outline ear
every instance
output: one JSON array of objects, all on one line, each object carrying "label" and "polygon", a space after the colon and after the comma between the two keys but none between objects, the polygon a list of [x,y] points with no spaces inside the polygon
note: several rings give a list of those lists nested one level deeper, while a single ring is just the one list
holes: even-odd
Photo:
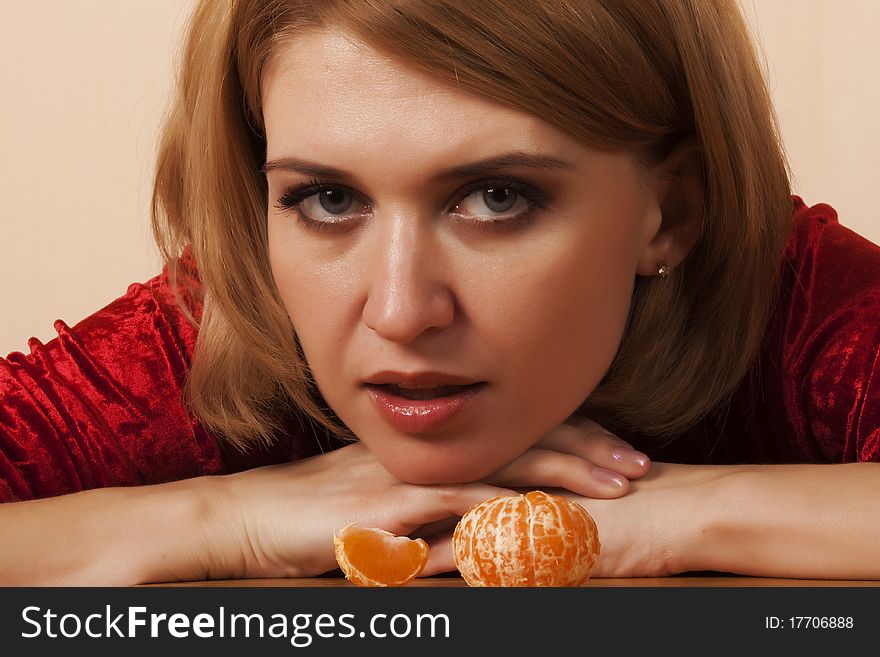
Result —
[{"label": "ear", "polygon": [[664,264],[672,271],[682,262],[696,244],[702,232],[704,215],[704,177],[701,151],[696,137],[692,135],[680,140],[669,154],[651,173],[652,181],[661,215],[660,226],[644,249],[637,266],[637,274],[644,276],[657,276],[660,268]]}]

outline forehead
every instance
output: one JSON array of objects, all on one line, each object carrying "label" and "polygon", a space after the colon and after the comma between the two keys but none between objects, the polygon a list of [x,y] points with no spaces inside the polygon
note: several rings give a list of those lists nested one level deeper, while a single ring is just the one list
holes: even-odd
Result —
[{"label": "forehead", "polygon": [[262,82],[263,109],[269,159],[295,154],[322,160],[353,157],[352,146],[378,153],[411,154],[428,150],[454,158],[494,155],[499,149],[522,150],[553,149],[556,153],[572,155],[575,142],[539,118],[457,89],[399,63],[344,32],[324,28],[299,34],[279,47],[264,74]]}]

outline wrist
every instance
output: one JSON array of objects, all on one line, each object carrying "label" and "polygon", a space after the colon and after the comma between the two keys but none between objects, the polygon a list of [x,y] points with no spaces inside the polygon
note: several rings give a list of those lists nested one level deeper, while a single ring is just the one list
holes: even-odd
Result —
[{"label": "wrist", "polygon": [[670,574],[704,571],[723,571],[721,556],[724,546],[720,544],[731,508],[731,500],[738,485],[737,479],[743,470],[738,466],[681,466],[686,468],[690,477],[688,494],[675,498],[676,519],[674,523],[675,531],[670,532],[670,540],[667,546],[667,563]]},{"label": "wrist", "polygon": [[174,581],[190,581],[228,576],[215,560],[215,555],[222,552],[222,545],[217,500],[218,484],[215,477],[200,477],[192,479],[156,485],[117,489],[118,493],[112,501],[111,517],[119,518],[117,539],[108,543],[102,559],[97,560],[96,567],[100,567],[102,562],[118,572],[125,583],[140,583]]}]

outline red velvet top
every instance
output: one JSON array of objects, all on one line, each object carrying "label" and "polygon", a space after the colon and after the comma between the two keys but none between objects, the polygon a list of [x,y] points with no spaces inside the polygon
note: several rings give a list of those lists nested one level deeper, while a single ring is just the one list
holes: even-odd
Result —
[{"label": "red velvet top", "polygon": [[[106,486],[149,484],[209,474],[221,474],[315,454],[319,448],[312,433],[304,431],[294,417],[271,450],[256,448],[246,456],[228,448],[186,411],[180,399],[197,335],[176,307],[165,272],[143,284],[131,284],[126,294],[71,328],[59,320],[54,324],[59,336],[46,344],[32,338],[28,356],[16,351],[0,361],[0,501],[23,500]],[[834,209],[822,203],[809,208],[795,196],[795,228],[785,251],[780,306],[769,324],[761,353],[729,404],[665,448],[650,449],[636,437],[627,437],[657,460],[693,463],[754,463],[880,461],[880,248],[839,224]]]}]

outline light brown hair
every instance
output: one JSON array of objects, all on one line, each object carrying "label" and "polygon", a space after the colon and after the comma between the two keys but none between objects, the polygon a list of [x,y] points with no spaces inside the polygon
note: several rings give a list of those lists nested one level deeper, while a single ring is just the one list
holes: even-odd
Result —
[{"label": "light brown hair", "polygon": [[262,71],[283,42],[309,27],[344,29],[377,49],[437,80],[540,117],[593,149],[630,152],[641,165],[657,164],[683,136],[695,135],[701,150],[705,192],[703,234],[691,253],[669,278],[638,277],[623,343],[608,373],[580,410],[611,426],[658,436],[675,435],[695,423],[734,390],[757,353],[774,300],[778,268],[792,213],[788,172],[767,87],[746,26],[735,0],[324,0],[202,0],[191,19],[176,93],[160,147],[153,202],[153,229],[173,281],[181,277],[181,253],[190,248],[203,286],[204,304],[185,400],[202,423],[240,446],[272,438],[282,413],[295,407],[328,429],[346,434],[316,393],[293,328],[273,283],[267,249],[267,184],[261,170],[265,157],[260,88]]}]

